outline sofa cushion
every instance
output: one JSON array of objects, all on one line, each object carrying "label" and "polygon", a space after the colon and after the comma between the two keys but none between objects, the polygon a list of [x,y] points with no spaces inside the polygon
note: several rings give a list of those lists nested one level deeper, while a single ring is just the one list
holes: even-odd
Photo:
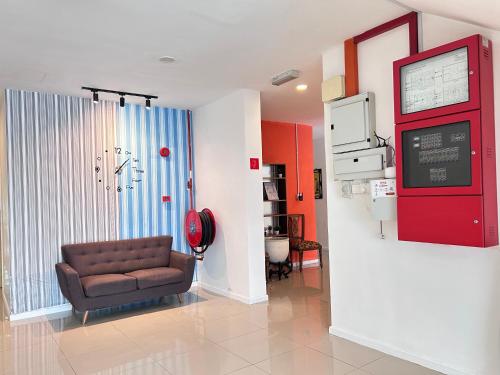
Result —
[{"label": "sofa cushion", "polygon": [[155,237],[125,240],[66,245],[62,246],[62,253],[64,261],[74,268],[78,273],[80,277],[92,275],[113,274],[119,274],[147,268],[167,267],[169,264],[172,241],[172,236]]},{"label": "sofa cushion", "polygon": [[160,268],[155,268],[139,270],[127,273],[126,275],[133,277],[137,279],[137,287],[140,289],[145,289],[153,287],[158,286],[183,282],[185,278],[184,272],[176,268],[162,267],[158,267]]},{"label": "sofa cushion", "polygon": [[81,278],[81,283],[85,293],[89,297],[96,297],[108,295],[112,295],[122,293],[133,291],[137,289],[136,279],[132,277],[120,274],[105,274],[103,275],[94,275]]}]

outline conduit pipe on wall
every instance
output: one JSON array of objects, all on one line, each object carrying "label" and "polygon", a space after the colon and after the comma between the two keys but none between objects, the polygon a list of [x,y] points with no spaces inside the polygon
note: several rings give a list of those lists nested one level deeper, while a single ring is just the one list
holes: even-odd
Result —
[{"label": "conduit pipe on wall", "polygon": [[298,125],[299,124],[295,123],[295,138],[296,158],[296,169],[297,181],[297,185],[296,189],[297,189],[296,199],[300,201],[304,200],[303,199],[303,194],[300,190],[300,180],[299,159],[299,151],[298,130]]}]

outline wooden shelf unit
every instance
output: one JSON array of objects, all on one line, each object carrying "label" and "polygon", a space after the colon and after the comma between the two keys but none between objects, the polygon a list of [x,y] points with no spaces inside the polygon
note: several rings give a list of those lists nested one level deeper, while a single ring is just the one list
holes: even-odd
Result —
[{"label": "wooden shelf unit", "polygon": [[[286,183],[286,166],[283,164],[263,164],[263,190],[265,230],[270,225],[274,228],[279,226],[279,236],[286,237],[288,236],[287,231],[288,231],[287,224],[287,206]],[[272,183],[275,185],[278,195],[278,200],[268,200],[264,183]]]}]

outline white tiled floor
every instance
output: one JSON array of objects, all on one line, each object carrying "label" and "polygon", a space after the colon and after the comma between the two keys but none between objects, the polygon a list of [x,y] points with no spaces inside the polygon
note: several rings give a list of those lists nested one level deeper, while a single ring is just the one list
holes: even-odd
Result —
[{"label": "white tiled floor", "polygon": [[293,272],[288,279],[269,283],[269,302],[250,306],[196,289],[191,293],[186,294],[184,303],[180,306],[174,296],[160,303],[115,311],[102,311],[91,315],[87,327],[81,327],[78,319],[70,315],[55,318],[16,323],[3,322],[0,328],[0,374],[34,374],[39,375],[78,374],[171,375],[216,375],[220,374],[243,375],[283,374],[340,375],[434,375],[438,373],[328,334],[330,321],[328,279],[326,270],[305,269],[303,273]]}]

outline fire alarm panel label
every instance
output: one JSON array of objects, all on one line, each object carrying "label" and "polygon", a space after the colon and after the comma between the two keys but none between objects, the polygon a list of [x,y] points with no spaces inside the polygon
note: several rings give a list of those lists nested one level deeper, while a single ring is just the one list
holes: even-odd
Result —
[{"label": "fire alarm panel label", "polygon": [[469,79],[468,56],[467,46],[459,49],[436,56],[401,67],[401,109],[403,114],[407,114],[469,101]]},{"label": "fire alarm panel label", "polygon": [[396,192],[396,188],[395,179],[383,179],[379,180],[370,180],[370,184],[372,199],[374,199],[382,197],[395,196]]}]

